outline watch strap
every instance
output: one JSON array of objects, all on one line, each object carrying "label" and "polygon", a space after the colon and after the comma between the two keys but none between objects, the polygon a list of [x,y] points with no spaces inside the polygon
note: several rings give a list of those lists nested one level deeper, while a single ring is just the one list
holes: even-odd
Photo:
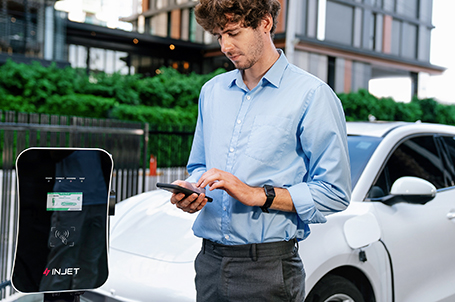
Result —
[{"label": "watch strap", "polygon": [[275,197],[276,196],[275,193],[274,187],[269,185],[265,185],[263,186],[265,193],[266,197],[267,197],[266,201],[262,207],[261,205],[261,210],[266,213],[270,213],[269,212],[268,210],[272,204]]}]

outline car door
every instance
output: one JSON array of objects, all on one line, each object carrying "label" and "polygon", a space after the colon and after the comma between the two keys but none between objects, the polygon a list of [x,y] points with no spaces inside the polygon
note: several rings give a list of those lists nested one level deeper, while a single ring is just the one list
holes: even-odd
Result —
[{"label": "car door", "polygon": [[[399,203],[389,206],[379,202],[375,203],[375,210],[381,227],[382,239],[391,256],[395,293],[395,301],[411,302],[448,301],[455,301],[455,239],[455,223],[450,218],[450,213],[455,213],[455,189],[449,172],[445,167],[445,161],[442,157],[443,148],[440,140],[432,135],[410,137],[403,141],[393,150],[374,185],[369,192],[377,197],[389,194],[391,186],[395,180],[403,176],[413,176],[422,178],[432,183],[437,189],[436,197],[425,205],[405,203]],[[452,149],[455,151],[455,141]]]}]

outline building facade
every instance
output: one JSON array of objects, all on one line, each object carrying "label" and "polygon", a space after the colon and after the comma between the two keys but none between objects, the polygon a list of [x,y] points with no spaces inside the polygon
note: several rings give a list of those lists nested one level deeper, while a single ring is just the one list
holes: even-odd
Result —
[{"label": "building facade", "polygon": [[37,60],[41,62],[45,65],[55,62],[63,66],[68,64],[67,60],[66,37],[66,23],[67,17],[66,13],[54,10],[55,1],[45,0],[0,0],[0,64],[3,64],[8,59],[13,59],[14,61],[27,63],[33,60]]},{"label": "building facade", "polygon": [[[53,61],[93,71],[129,73],[139,73],[152,76],[163,66],[171,66],[181,72],[207,73],[221,67],[229,70],[235,67],[221,52],[217,41],[197,24],[193,11],[198,0],[130,0],[132,15],[119,20],[132,23],[132,31],[109,28],[93,20],[97,16],[103,16],[102,11],[98,12],[93,7],[103,7],[100,0],[57,1],[47,0],[0,0],[0,65],[9,58],[21,62],[40,59],[45,65]],[[430,43],[432,26],[432,12],[433,0],[279,0],[282,6],[274,41],[277,47],[283,49],[291,62],[325,81],[337,92],[349,92],[368,87],[370,80],[386,77],[408,77],[411,81],[411,95],[425,96],[419,94],[425,84],[424,78],[444,72],[444,68],[430,64]],[[83,16],[83,20],[67,20],[72,15]],[[75,8],[64,3],[81,3]],[[54,8],[65,7],[62,12]]]},{"label": "building facade", "polygon": [[[384,77],[409,77],[412,82],[412,95],[418,95],[421,79],[429,75],[440,74],[445,69],[430,64],[430,43],[432,26],[432,0],[280,0],[282,7],[280,14],[275,42],[276,46],[283,49],[291,62],[324,80],[337,92],[356,91],[360,88],[368,88],[368,82],[372,79]],[[141,7],[133,9],[140,12],[124,19],[132,23],[134,30],[140,33],[205,44],[202,71],[206,72],[219,67],[232,68],[232,64],[221,54],[219,47],[213,37],[203,31],[195,21],[193,9],[197,2],[193,0],[142,0]]]}]

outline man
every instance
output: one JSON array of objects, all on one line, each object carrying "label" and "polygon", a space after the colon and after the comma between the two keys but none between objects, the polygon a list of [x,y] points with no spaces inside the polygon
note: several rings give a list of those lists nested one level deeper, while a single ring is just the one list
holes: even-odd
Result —
[{"label": "man", "polygon": [[[201,0],[194,10],[198,23],[218,39],[222,51],[233,63],[237,69],[214,78],[205,84],[200,93],[198,122],[187,168],[191,176],[185,181],[174,182],[202,192],[185,198],[183,194],[173,194],[170,201],[184,211],[191,213],[200,212],[193,226],[195,235],[204,239],[202,249],[195,261],[197,301],[303,301],[305,272],[295,244],[309,235],[308,224],[326,222],[325,215],[343,210],[348,206],[350,197],[350,172],[344,115],[340,102],[330,88],[323,82],[289,63],[282,51],[275,48],[272,39],[280,6],[277,0]],[[205,198],[205,188],[209,189],[208,195],[214,199],[210,204]]]}]

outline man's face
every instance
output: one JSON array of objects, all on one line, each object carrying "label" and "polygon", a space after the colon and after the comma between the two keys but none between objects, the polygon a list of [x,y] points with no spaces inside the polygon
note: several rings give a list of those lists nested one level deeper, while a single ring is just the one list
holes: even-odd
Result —
[{"label": "man's face", "polygon": [[222,29],[216,28],[213,33],[220,43],[221,50],[233,63],[237,69],[244,70],[251,68],[260,60],[263,53],[264,45],[262,34],[261,27],[254,29],[250,27],[245,27],[241,26],[241,23],[229,23]]}]

